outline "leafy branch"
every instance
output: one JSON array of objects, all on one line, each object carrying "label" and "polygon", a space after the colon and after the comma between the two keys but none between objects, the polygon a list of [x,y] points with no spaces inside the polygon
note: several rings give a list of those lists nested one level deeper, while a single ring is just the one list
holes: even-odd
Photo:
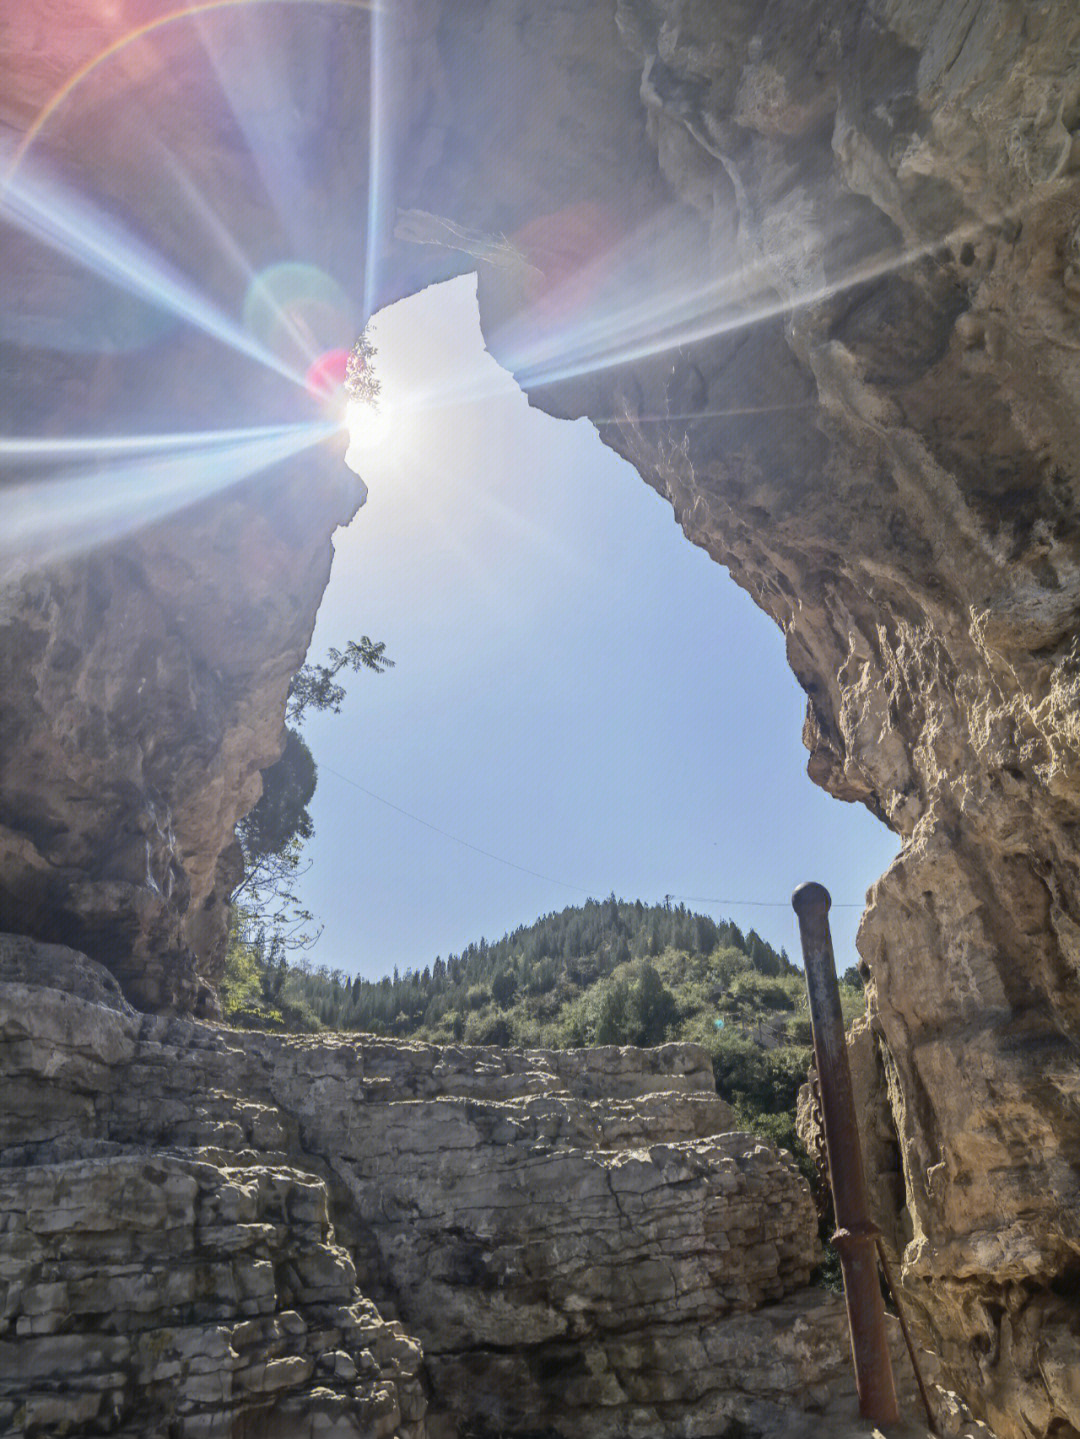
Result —
[{"label": "leafy branch", "polygon": [[374,642],[364,634],[359,641],[349,641],[343,652],[331,647],[328,653],[329,664],[304,664],[294,677],[289,687],[286,706],[286,723],[298,725],[309,710],[338,713],[346,692],[344,685],[337,683],[337,676],[346,668],[356,673],[365,668],[376,673],[382,673],[394,666],[394,661],[385,656],[385,642]]},{"label": "leafy branch", "polygon": [[304,862],[303,847],[315,831],[308,808],[317,786],[317,768],[310,749],[297,727],[310,712],[339,713],[347,690],[340,677],[347,671],[383,673],[395,664],[385,653],[385,644],[364,635],[357,641],[349,641],[343,650],[331,648],[325,663],[305,663],[291,680],[286,703],[286,741],[280,760],[263,771],[263,793],[254,807],[238,824],[236,832],[243,859],[243,876],[230,895],[231,913],[228,961],[238,962],[241,948],[265,951],[268,935],[271,953],[303,952],[315,945],[322,928],[298,897],[298,884],[311,862]]}]

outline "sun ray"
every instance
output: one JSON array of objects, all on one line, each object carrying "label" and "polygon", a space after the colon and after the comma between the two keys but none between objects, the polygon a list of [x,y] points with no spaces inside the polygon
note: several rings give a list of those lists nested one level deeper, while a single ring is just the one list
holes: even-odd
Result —
[{"label": "sun ray", "polygon": [[7,187],[0,202],[0,218],[105,280],[200,329],[221,342],[303,387],[305,376],[285,364],[246,334],[236,323],[196,291],[192,285],[117,221],[34,166],[23,170]]},{"label": "sun ray", "polygon": [[[154,260],[142,246],[135,276],[120,273],[125,267],[112,264],[113,235],[105,248],[94,244],[93,234],[77,236],[56,212],[56,194],[50,195],[48,205],[34,204],[41,183],[35,173],[28,185],[22,178],[28,152],[49,121],[96,70],[131,45],[179,22],[193,22],[218,73],[224,95],[246,134],[245,117],[234,102],[226,76],[206,38],[205,18],[213,13],[271,4],[359,10],[371,15],[379,9],[377,0],[199,0],[126,30],[65,79],[42,108],[12,154],[0,184],[0,213],[43,241],[109,281],[203,329],[225,343],[279,372],[299,386],[306,386],[306,373],[326,350],[298,316],[286,313],[273,296],[262,297],[277,315],[278,331],[303,358],[299,369],[290,366],[263,345],[243,334],[241,329],[188,286],[185,294],[178,293],[178,279],[160,260],[153,274]],[[232,263],[249,277],[249,291],[260,283],[248,261],[188,175],[178,177],[194,209]],[[273,194],[281,165],[267,165],[254,143],[250,150]],[[283,220],[295,217],[295,204],[284,206]],[[69,208],[87,204],[65,195]]]},{"label": "sun ray", "polygon": [[[786,316],[916,264],[985,231],[985,223],[974,222],[919,246],[891,247],[855,260],[834,276],[810,281],[805,276],[808,255],[800,248],[779,259],[779,268],[790,270],[790,277],[750,260],[702,281],[657,287],[652,280],[656,257],[679,229],[678,217],[664,208],[634,232],[616,237],[524,304],[490,334],[490,350],[525,390],[611,369]],[[473,378],[461,383],[452,380],[412,395],[418,409],[480,402],[490,397],[495,387]],[[519,252],[519,269],[528,284],[545,281],[543,245],[531,247],[524,235],[516,242],[502,240],[502,250]],[[860,231],[837,234],[809,260],[823,269],[820,255],[834,256],[860,244]],[[656,421],[678,418],[673,415],[654,415]],[[677,263],[671,270],[686,273]]]},{"label": "sun ray", "polygon": [[264,43],[256,12],[248,15],[243,8],[234,6],[233,21],[243,30],[242,63],[231,63],[225,38],[204,12],[194,17],[194,25],[203,51],[211,64],[220,91],[242,136],[278,224],[297,254],[309,249],[311,236],[300,232],[301,223],[308,216],[308,206],[299,202],[306,192],[301,158],[304,148],[301,114],[292,106],[280,103],[281,75],[274,72],[275,57],[279,66],[285,58]]},{"label": "sun ray", "polygon": [[181,431],[155,434],[58,437],[0,436],[0,459],[36,459],[45,463],[80,456],[209,447],[242,443],[291,434],[310,429],[310,425],[306,423],[206,431]]},{"label": "sun ray", "polygon": [[754,406],[753,405],[663,413],[633,413],[620,415],[588,416],[589,421],[595,425],[620,424],[628,422],[634,424],[688,422],[709,419],[739,418],[820,408],[817,400],[804,401]]},{"label": "sun ray", "polygon": [[[78,471],[39,481],[25,481],[4,487],[5,526],[0,537],[0,559],[27,568],[78,554],[116,540],[236,484],[311,447],[339,431],[339,426],[328,423],[309,423],[260,432],[224,432],[229,438],[182,453],[150,453],[109,463],[79,466]],[[99,441],[73,441],[83,445]]]},{"label": "sun ray", "polygon": [[367,215],[363,293],[363,312],[365,323],[373,313],[377,288],[377,262],[384,218],[383,205],[384,121],[385,89],[384,83],[385,57],[384,12],[381,6],[373,11],[371,25],[369,105],[369,153]]},{"label": "sun ray", "polygon": [[970,224],[924,244],[867,256],[828,281],[792,288],[788,294],[779,293],[776,280],[758,267],[733,271],[695,288],[670,290],[632,303],[597,309],[571,328],[543,334],[543,326],[521,316],[492,344],[525,389],[595,373],[748,328],[826,302],[847,291],[899,272],[983,232],[984,224]]},{"label": "sun ray", "polygon": [[[223,253],[249,286],[257,282],[256,273],[234,237],[185,168],[168,147],[159,141],[158,146],[166,165],[194,211]],[[282,328],[288,332],[309,365],[317,356],[317,351],[302,333],[292,317],[268,297],[268,302],[272,304],[275,316]]]}]

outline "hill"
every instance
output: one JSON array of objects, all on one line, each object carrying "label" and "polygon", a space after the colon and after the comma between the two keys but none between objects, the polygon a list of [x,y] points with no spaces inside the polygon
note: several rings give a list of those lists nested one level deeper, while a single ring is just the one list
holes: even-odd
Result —
[{"label": "hill", "polygon": [[[547,915],[491,943],[484,939],[419,971],[409,970],[372,981],[262,952],[261,945],[233,945],[222,994],[229,1023],[245,1027],[352,1030],[445,1043],[560,1048],[597,1044],[654,1045],[673,1039],[700,1042],[711,1055],[718,1092],[733,1105],[743,1124],[799,1151],[794,1125],[795,1100],[810,1061],[810,1027],[802,972],[757,934],[684,908],[623,901],[612,896]],[[862,989],[855,971],[848,971],[840,988],[847,1022],[863,1009]]]}]

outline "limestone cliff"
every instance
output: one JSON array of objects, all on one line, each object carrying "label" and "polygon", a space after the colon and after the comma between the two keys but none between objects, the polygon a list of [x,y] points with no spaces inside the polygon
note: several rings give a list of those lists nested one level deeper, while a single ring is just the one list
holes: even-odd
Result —
[{"label": "limestone cliff", "polygon": [[[240,875],[233,827],[259,795],[259,771],[279,757],[285,690],[303,655],[330,563],[329,533],[356,505],[345,478],[309,486],[304,514],[284,490],[234,495],[108,551],[22,576],[8,610],[0,653],[0,779],[8,800],[0,834],[0,924],[86,950],[108,962],[133,1000],[144,1009],[188,1011],[210,1005],[227,923],[224,900]],[[267,515],[275,500],[296,513],[290,529]]]},{"label": "limestone cliff", "polygon": [[193,1021],[137,1015],[106,970],[72,951],[0,937],[0,1199],[0,1430],[24,1434],[387,1436],[416,1439],[480,1432],[598,1436],[766,1433],[807,1439],[853,1412],[843,1305],[807,1282],[820,1253],[810,1195],[792,1162],[755,1137],[730,1131],[730,1112],[713,1091],[707,1057],[694,1046],[559,1053],[470,1050],[344,1037],[309,1039],[237,1034]]},{"label": "limestone cliff", "polygon": [[[1008,1439],[1080,1433],[1080,1118],[1080,890],[1078,880],[1077,297],[1080,292],[1080,19],[1071,0],[766,0],[622,0],[617,4],[402,0],[384,38],[388,195],[374,227],[319,257],[339,274],[365,245],[381,258],[381,302],[463,267],[479,266],[482,318],[491,348],[552,413],[592,416],[603,436],[672,502],[683,525],[784,628],[790,661],[806,692],[811,775],[838,797],[866,803],[904,839],[901,857],[873,891],[859,942],[871,979],[871,1054],[882,1098],[874,1128],[896,1144],[885,1225],[902,1253],[904,1281],[955,1382]],[[327,557],[325,532],[354,502],[338,494],[289,512],[295,475],[269,525],[242,493],[92,558],[24,576],[2,613],[4,924],[91,950],[149,1008],[190,1008],[212,974],[227,838],[277,740],[276,706],[304,645]],[[367,183],[367,20],[344,15],[325,25],[321,62],[282,81],[309,127],[303,153],[319,212],[355,215]],[[175,147],[206,196],[232,196],[240,243],[265,256],[268,208],[196,67],[138,65],[129,53],[126,82],[176,101]],[[6,360],[7,390],[46,431],[110,399],[146,403],[137,361],[26,350]],[[122,159],[118,138],[58,113],[45,141],[72,175],[93,178],[116,200],[149,192],[156,239],[204,257],[208,286],[227,297],[220,260],[170,227],[169,185]],[[121,6],[64,29],[58,53],[29,21],[4,119],[23,129],[54,86],[122,26]],[[225,382],[191,341],[199,360],[191,413]],[[205,594],[213,625],[185,618]],[[34,283],[47,290],[57,279],[35,259]],[[277,544],[290,600],[274,605],[280,574]],[[296,18],[277,17],[283,47]]]}]

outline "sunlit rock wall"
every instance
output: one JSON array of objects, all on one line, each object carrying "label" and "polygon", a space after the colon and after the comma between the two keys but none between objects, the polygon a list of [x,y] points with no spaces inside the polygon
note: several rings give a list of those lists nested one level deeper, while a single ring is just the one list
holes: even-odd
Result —
[{"label": "sunlit rock wall", "polygon": [[[635,36],[645,66],[663,64],[689,88],[651,102],[661,168],[712,229],[716,264],[735,247],[785,303],[811,301],[779,322],[688,347],[667,363],[667,392],[642,379],[661,406],[736,410],[814,402],[811,409],[681,424],[659,437],[627,407],[615,444],[671,496],[689,534],[719,557],[786,630],[790,662],[809,695],[806,731],[811,774],[839,797],[865,800],[905,841],[900,858],[874,891],[859,942],[873,980],[874,1023],[902,1165],[903,1207],[894,1220],[908,1291],[928,1320],[956,1382],[1001,1433],[1039,1435],[1079,1431],[1080,1273],[1080,927],[1077,847],[1078,546],[1076,233],[1077,15],[1072,6],[819,7],[815,31],[782,6],[709,20],[705,7]],[[846,285],[881,256],[934,247],[895,274]]]},{"label": "sunlit rock wall", "polygon": [[276,496],[240,492],[91,557],[79,557],[20,578],[0,631],[0,777],[6,802],[0,837],[0,916],[9,927],[80,947],[110,964],[132,999],[144,1009],[189,1011],[209,1002],[225,931],[224,898],[241,873],[231,845],[234,823],[259,794],[259,771],[279,755],[285,689],[304,654],[315,608],[329,572],[328,531],[351,510],[348,483],[321,484],[312,477],[304,508],[291,486],[278,485]]},{"label": "sunlit rock wall", "polygon": [[[1070,0],[900,0],[745,3],[403,3],[382,35],[382,192],[368,206],[369,20],[358,12],[324,20],[314,49],[292,46],[288,14],[276,14],[278,111],[299,116],[293,164],[311,198],[308,258],[354,287],[361,252],[378,256],[377,304],[459,269],[477,267],[487,341],[539,404],[558,414],[586,415],[673,505],[682,524],[785,629],[791,665],[807,692],[810,773],[836,796],[866,803],[903,838],[901,857],[874,890],[859,942],[871,975],[873,1027],[864,1059],[884,1096],[875,1123],[883,1175],[896,1137],[886,1230],[902,1253],[905,1284],[958,1384],[1008,1438],[1080,1433],[1075,1357],[1080,1329],[1078,768],[1077,526],[1080,18]],[[337,497],[274,530],[296,544],[297,606],[261,633],[239,626],[200,668],[205,641],[183,630],[174,555],[192,544],[189,522],[24,579],[0,642],[10,725],[4,732],[5,923],[91,948],[145,1005],[189,1007],[214,958],[194,933],[221,905],[217,875],[233,820],[256,795],[255,771],[273,755],[285,685],[311,625],[329,527],[352,503]],[[150,384],[142,358],[90,358],[27,346],[6,355],[5,384],[23,427],[60,428],[144,411],[246,423],[282,415],[276,384],[181,336],[186,395]],[[281,254],[270,179],[251,173],[242,136],[200,67],[161,40],[124,53],[123,90],[168,116],[166,138],[203,196],[224,209],[256,269]],[[236,312],[244,285],[206,238],[175,227],[177,175],[127,156],[103,70],[94,108],[60,107],[37,149],[120,205],[150,198],[142,227]],[[53,43],[46,9],[16,37],[5,116],[17,132],[114,23],[95,14]],[[265,603],[243,498],[209,504],[189,595],[225,581]],[[142,642],[176,659],[144,689],[135,678]],[[55,265],[18,253],[37,290],[62,295]],[[144,783],[145,745],[159,731],[170,748]],[[304,482],[294,469],[279,493],[294,497]]]},{"label": "sunlit rock wall", "polygon": [[194,1021],[136,1015],[107,971],[69,950],[0,935],[0,1200],[0,1430],[41,1438],[77,1434],[267,1435],[455,1439],[460,1433],[679,1436],[738,1432],[809,1439],[855,1415],[842,1302],[807,1281],[821,1254],[810,1193],[792,1160],[755,1136],[730,1132],[731,1110],[714,1094],[707,1055],[694,1045],[555,1053],[443,1048],[360,1037],[291,1038],[237,1033]]}]

